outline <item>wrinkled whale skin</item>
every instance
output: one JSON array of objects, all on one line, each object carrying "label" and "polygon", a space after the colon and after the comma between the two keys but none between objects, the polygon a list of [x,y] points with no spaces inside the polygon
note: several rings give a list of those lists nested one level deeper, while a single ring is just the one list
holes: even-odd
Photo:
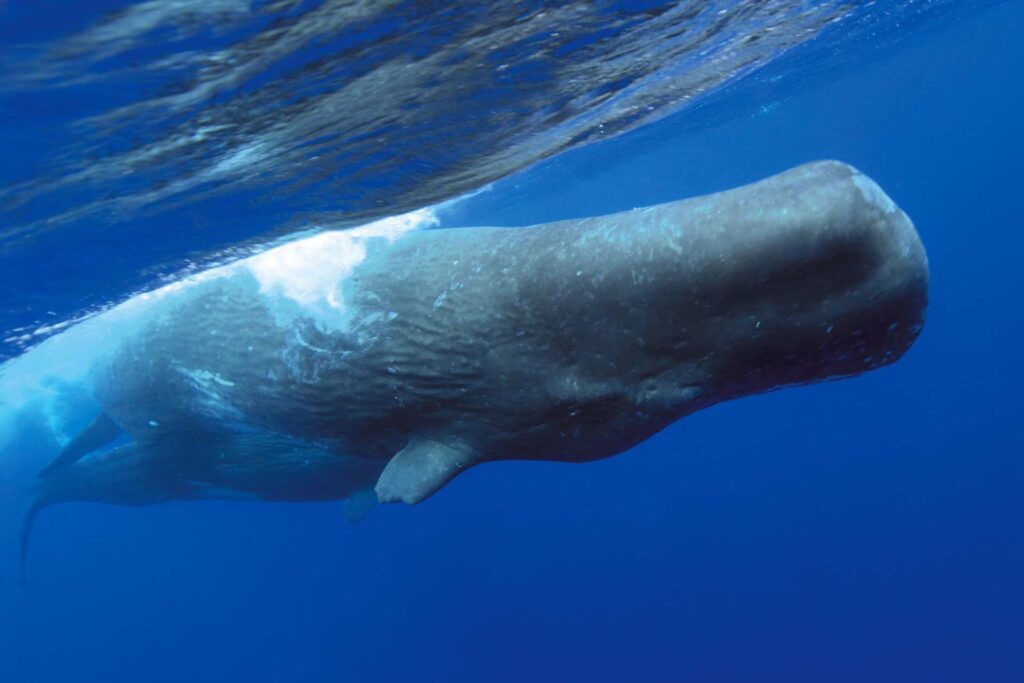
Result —
[{"label": "wrinkled whale skin", "polygon": [[93,373],[94,395],[111,421],[131,438],[125,445],[56,466],[40,478],[38,506],[67,499],[142,504],[172,499],[237,497],[283,500],[341,499],[374,487],[380,501],[420,502],[465,468],[493,459],[584,461],[618,454],[695,410],[720,402],[785,386],[855,375],[895,361],[911,346],[922,326],[927,303],[928,271],[924,249],[910,221],[872,181],[846,164],[818,161],[731,191],[599,217],[520,228],[472,228],[413,231],[394,241],[371,240],[366,258],[345,281],[337,323],[326,327],[300,315],[284,326],[272,298],[245,272],[201,283],[129,339]]}]

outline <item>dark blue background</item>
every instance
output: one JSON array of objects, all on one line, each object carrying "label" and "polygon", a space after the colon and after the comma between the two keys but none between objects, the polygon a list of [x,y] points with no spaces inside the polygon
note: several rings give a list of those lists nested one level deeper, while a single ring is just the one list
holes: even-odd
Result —
[{"label": "dark blue background", "polygon": [[449,222],[516,223],[623,209],[748,182],[809,159],[832,157],[848,161],[874,177],[915,220],[929,251],[933,282],[929,322],[918,344],[900,364],[855,380],[790,390],[719,406],[685,420],[623,456],[586,465],[501,462],[471,470],[419,507],[381,506],[356,528],[346,525],[338,505],[176,504],[138,510],[67,504],[42,516],[32,556],[33,585],[23,592],[8,574],[0,578],[0,679],[7,681],[140,681],[535,680],[1024,681],[1024,457],[1021,446],[1024,243],[1020,218],[1024,157],[1020,126],[1024,92],[1024,4],[1012,3],[903,45],[832,82],[775,102],[766,86],[755,112],[694,132],[684,116],[604,146],[584,149],[504,182],[451,212]]}]

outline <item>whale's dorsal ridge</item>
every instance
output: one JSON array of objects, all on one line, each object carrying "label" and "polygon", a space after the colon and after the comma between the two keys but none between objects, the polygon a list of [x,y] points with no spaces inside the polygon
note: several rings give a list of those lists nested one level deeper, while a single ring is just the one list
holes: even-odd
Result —
[{"label": "whale's dorsal ridge", "polygon": [[479,454],[474,448],[463,442],[456,440],[442,442],[438,440],[414,438],[389,461],[377,482],[375,490],[379,502],[403,502],[409,504],[416,504],[433,494],[461,472],[479,461]]}]

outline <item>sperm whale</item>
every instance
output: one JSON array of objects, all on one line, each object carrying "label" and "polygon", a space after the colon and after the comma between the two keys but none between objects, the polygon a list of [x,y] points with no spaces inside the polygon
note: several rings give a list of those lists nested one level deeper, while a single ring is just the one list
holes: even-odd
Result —
[{"label": "sperm whale", "polygon": [[[910,220],[873,180],[844,163],[828,161],[807,164],[738,189],[609,215],[519,228],[458,228],[367,236],[331,283],[330,306],[318,308],[294,288],[268,286],[265,261],[200,281],[168,298],[148,321],[120,339],[89,371],[88,386],[101,411],[40,475],[23,536],[23,552],[37,512],[54,503],[90,501],[134,506],[189,499],[346,500],[351,519],[360,519],[374,502],[420,503],[468,468],[496,460],[586,461],[618,454],[686,415],[720,402],[796,384],[853,376],[894,362],[909,349],[922,328],[928,299],[928,266],[922,243]],[[284,264],[293,273],[331,254],[311,249]]]}]

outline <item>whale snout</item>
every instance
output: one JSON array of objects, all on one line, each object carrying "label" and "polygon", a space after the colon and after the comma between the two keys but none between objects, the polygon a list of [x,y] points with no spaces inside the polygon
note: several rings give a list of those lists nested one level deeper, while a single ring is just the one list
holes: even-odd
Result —
[{"label": "whale snout", "polygon": [[928,265],[924,248],[911,220],[874,181],[850,166],[837,162],[816,162],[743,189],[750,195],[737,204],[744,213],[738,224],[745,233],[736,239],[723,270],[721,298],[728,323],[729,353],[722,379],[744,393],[785,385],[853,375],[896,361],[909,349],[923,327],[928,299]]},{"label": "whale snout", "polygon": [[[808,323],[814,329],[824,329],[824,338],[810,338],[822,365],[821,370],[832,375],[854,374],[895,361],[909,349],[923,327],[928,301],[929,270],[924,247],[911,220],[873,180],[844,164],[833,163],[827,171],[838,175],[830,191],[837,194],[827,220],[819,225],[821,249],[817,259],[811,260],[808,287]],[[848,281],[839,282],[833,279],[832,271],[847,274]]]}]

